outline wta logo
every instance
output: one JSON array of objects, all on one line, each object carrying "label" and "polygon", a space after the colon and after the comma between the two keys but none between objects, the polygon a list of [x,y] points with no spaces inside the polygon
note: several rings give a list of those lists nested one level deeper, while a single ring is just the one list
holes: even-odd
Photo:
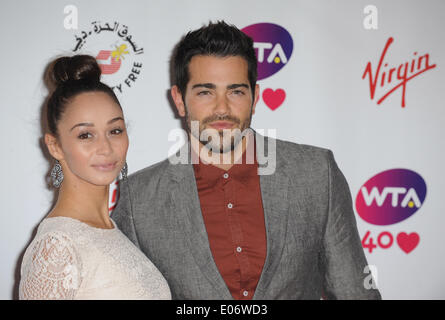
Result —
[{"label": "wta logo", "polygon": [[254,47],[256,50],[258,66],[258,80],[264,79],[276,73],[284,67],[288,62],[291,56],[293,49],[293,41],[288,31],[282,27],[278,25],[270,23],[258,23],[246,27],[241,30],[242,31],[253,39],[254,43]]},{"label": "wta logo", "polygon": [[360,189],[356,197],[356,210],[362,219],[374,225],[391,225],[402,221],[413,215],[422,205],[426,196],[426,184],[424,180],[420,175],[413,171],[405,169],[393,169],[379,173],[367,181]]}]

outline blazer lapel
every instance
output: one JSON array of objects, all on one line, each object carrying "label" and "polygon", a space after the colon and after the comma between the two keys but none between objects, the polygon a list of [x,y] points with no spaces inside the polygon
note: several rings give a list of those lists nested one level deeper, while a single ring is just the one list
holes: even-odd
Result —
[{"label": "blazer lapel", "polygon": [[[254,295],[254,299],[263,299],[271,280],[280,261],[284,246],[287,231],[288,211],[288,196],[289,180],[285,173],[284,167],[285,159],[278,159],[276,152],[276,139],[271,145],[273,150],[268,150],[268,139],[272,139],[266,137],[266,143],[262,144],[264,137],[256,133],[257,149],[257,155],[264,150],[268,157],[275,156],[276,162],[276,169],[273,174],[260,176],[260,182],[265,221],[267,245],[267,253],[261,276]],[[264,164],[258,164],[264,167]]]},{"label": "blazer lapel", "polygon": [[[172,194],[172,198],[176,200],[175,203],[177,215],[180,220],[180,224],[184,227],[185,238],[188,244],[190,251],[203,274],[217,291],[219,292],[221,299],[233,299],[215,263],[210,248],[206,228],[203,220],[195,178],[192,164],[170,164],[169,172],[173,181],[171,190]],[[184,147],[180,150],[184,153]]]},{"label": "blazer lapel", "polygon": [[[277,159],[275,140],[272,140],[274,148],[268,151],[269,139],[256,133],[257,153],[263,152],[269,156],[275,156],[276,162],[276,169],[273,174],[260,176],[260,182],[266,230],[267,250],[266,258],[260,278],[255,292],[254,299],[263,299],[271,280],[280,261],[284,246],[287,231],[288,211],[288,196],[289,180],[285,173],[285,159]],[[193,168],[192,164],[170,164],[169,173],[173,181],[171,190],[180,222],[184,227],[185,237],[196,262],[203,274],[220,294],[222,299],[233,299],[214,261],[209,245],[208,237],[202,215]],[[182,155],[190,147],[186,143],[181,149]],[[267,165],[259,163],[260,168]],[[191,163],[190,157],[187,163]]]}]

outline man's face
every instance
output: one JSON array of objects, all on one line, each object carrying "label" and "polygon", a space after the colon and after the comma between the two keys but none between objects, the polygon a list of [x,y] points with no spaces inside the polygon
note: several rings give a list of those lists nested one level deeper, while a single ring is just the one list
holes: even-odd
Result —
[{"label": "man's face", "polygon": [[[200,55],[192,58],[189,64],[189,72],[190,78],[184,95],[180,94],[176,86],[172,88],[172,95],[180,115],[185,116],[190,130],[192,121],[199,121],[199,135],[206,129],[214,129],[219,133],[220,141],[207,142],[207,139],[201,140],[197,132],[190,131],[202,144],[224,153],[232,150],[239,141],[234,141],[233,137],[226,135],[227,139],[223,139],[223,129],[230,130],[238,129],[242,132],[250,127],[251,117],[254,113],[256,104],[258,100],[258,84],[255,89],[255,96],[252,98],[252,92],[248,78],[248,68],[247,61],[239,56],[220,57],[214,56],[204,56]],[[215,148],[219,144],[219,148]]]}]

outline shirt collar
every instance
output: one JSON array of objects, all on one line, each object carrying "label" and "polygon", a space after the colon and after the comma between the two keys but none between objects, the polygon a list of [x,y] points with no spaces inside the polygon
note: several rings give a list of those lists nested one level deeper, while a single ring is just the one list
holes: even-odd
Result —
[{"label": "shirt collar", "polygon": [[258,166],[256,154],[256,144],[254,138],[253,142],[254,156],[253,163],[247,163],[246,152],[249,148],[248,145],[242,156],[242,160],[240,164],[235,164],[227,171],[217,167],[211,164],[206,164],[201,161],[197,164],[193,164],[196,179],[202,180],[206,181],[209,185],[214,185],[221,179],[223,179],[223,174],[228,173],[230,177],[244,184],[248,178],[253,177],[258,175]]}]

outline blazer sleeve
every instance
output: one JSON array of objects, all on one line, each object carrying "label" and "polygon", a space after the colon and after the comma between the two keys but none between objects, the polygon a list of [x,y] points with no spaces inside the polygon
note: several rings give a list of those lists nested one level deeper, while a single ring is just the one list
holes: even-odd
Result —
[{"label": "blazer sleeve", "polygon": [[362,246],[355,219],[350,191],[346,179],[338,167],[331,151],[328,152],[329,194],[328,213],[323,243],[324,245],[323,259],[325,271],[324,286],[323,290],[324,294],[327,299],[381,299],[378,289],[365,289],[365,279],[369,277],[369,273],[365,273],[365,269],[367,262]]},{"label": "blazer sleeve", "polygon": [[140,249],[140,247],[135,228],[133,216],[133,208],[132,204],[133,202],[130,183],[130,178],[119,181],[119,198],[116,205],[115,209],[111,212],[111,217],[115,222],[120,230]]}]

